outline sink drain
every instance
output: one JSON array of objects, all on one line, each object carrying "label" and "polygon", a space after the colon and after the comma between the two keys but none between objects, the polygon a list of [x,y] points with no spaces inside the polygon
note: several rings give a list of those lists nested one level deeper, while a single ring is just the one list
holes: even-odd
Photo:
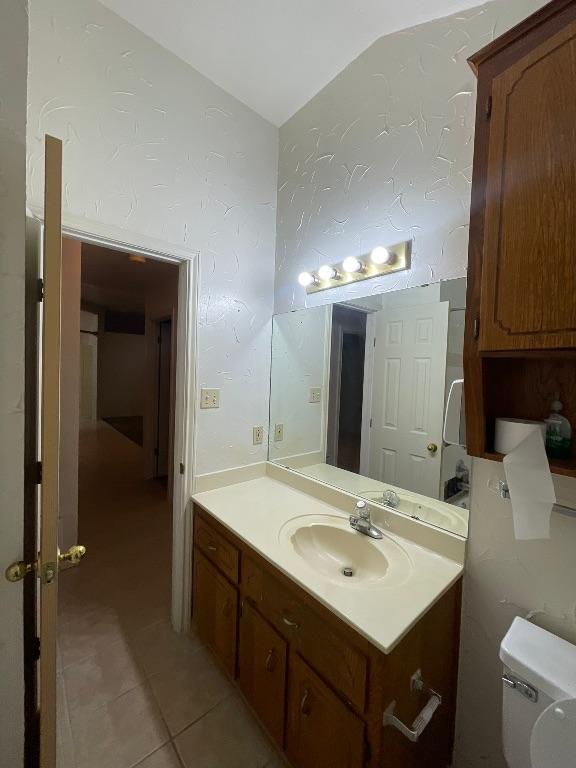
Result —
[{"label": "sink drain", "polygon": [[353,577],[354,575],[354,571],[352,567],[344,567],[342,570],[342,574],[346,577]]}]

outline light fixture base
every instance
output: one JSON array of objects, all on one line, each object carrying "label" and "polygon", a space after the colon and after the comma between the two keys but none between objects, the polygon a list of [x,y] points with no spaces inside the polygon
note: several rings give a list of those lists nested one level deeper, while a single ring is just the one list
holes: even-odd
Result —
[{"label": "light fixture base", "polygon": [[357,257],[364,265],[362,272],[350,273],[345,272],[342,263],[333,266],[338,272],[338,278],[328,280],[319,280],[306,288],[307,295],[337,287],[343,286],[407,270],[411,267],[412,240],[409,240],[392,246],[385,246],[391,255],[390,261],[384,264],[376,265],[370,262],[370,253]]}]

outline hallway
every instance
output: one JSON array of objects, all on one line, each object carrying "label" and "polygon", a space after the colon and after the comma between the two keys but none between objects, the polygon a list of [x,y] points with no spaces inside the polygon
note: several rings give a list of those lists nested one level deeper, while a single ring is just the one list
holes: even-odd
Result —
[{"label": "hallway", "polygon": [[141,478],[141,448],[108,425],[100,422],[96,427],[82,431],[80,439],[79,500],[79,541],[88,548],[81,566],[61,573],[59,586],[58,743],[58,768],[268,768],[280,764],[275,752],[230,683],[194,635],[178,635],[170,628],[171,548],[171,510],[161,483]]}]

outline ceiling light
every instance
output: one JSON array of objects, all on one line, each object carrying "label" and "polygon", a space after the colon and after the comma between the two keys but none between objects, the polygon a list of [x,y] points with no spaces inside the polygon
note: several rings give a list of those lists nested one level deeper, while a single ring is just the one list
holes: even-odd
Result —
[{"label": "ceiling light", "polygon": [[377,246],[371,251],[370,258],[373,264],[380,265],[388,263],[392,261],[393,256],[388,249],[382,246]]},{"label": "ceiling light", "polygon": [[342,266],[344,271],[348,273],[358,273],[363,271],[364,267],[363,263],[354,256],[351,256],[346,258],[343,262]]},{"label": "ceiling light", "polygon": [[329,281],[337,278],[338,274],[337,270],[333,267],[328,265],[322,265],[318,271],[318,275],[322,281]]},{"label": "ceiling light", "polygon": [[306,288],[316,283],[317,281],[316,277],[312,273],[308,272],[301,272],[298,278],[298,281],[301,286]]}]

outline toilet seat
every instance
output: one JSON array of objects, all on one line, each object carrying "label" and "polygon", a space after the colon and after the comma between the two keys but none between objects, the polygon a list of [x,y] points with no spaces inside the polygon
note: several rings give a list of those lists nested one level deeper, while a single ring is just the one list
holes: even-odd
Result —
[{"label": "toilet seat", "polygon": [[532,768],[570,768],[576,765],[576,699],[565,699],[552,703],[541,713],[532,731],[530,743],[530,751]]}]

